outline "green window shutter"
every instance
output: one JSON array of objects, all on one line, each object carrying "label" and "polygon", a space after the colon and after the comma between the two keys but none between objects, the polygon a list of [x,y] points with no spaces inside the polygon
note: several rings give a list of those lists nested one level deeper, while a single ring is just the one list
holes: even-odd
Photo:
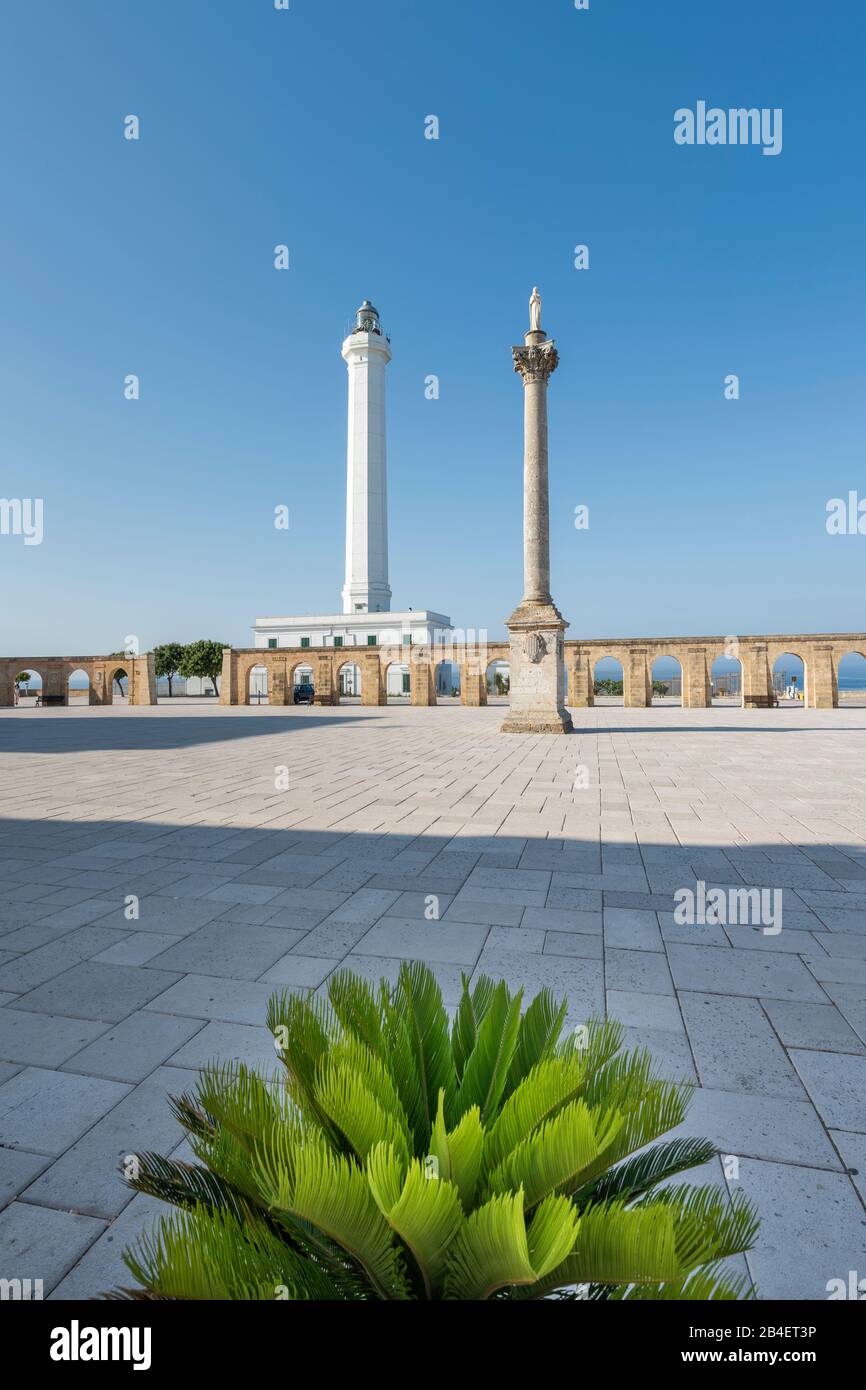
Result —
[{"label": "green window shutter", "polygon": [[268,638],[268,648],[273,649],[277,647],[277,638]]},{"label": "green window shutter", "polygon": [[342,648],[343,644],[343,638],[340,636],[334,636],[334,646],[337,647]]},{"label": "green window shutter", "polygon": [[310,648],[310,637],[301,637],[300,642],[301,648]]},{"label": "green window shutter", "polygon": [[374,635],[367,635],[367,646],[377,646],[377,637]]}]

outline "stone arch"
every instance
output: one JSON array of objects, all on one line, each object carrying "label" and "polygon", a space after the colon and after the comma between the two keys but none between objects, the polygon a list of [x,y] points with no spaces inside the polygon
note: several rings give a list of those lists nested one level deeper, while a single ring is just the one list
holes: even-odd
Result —
[{"label": "stone arch", "polygon": [[710,702],[712,706],[729,707],[744,707],[744,698],[743,661],[741,656],[734,653],[726,648],[707,653],[707,665],[710,687]]},{"label": "stone arch", "polygon": [[433,665],[433,683],[437,704],[440,700],[446,704],[457,704],[462,691],[461,674],[459,663],[449,658],[444,658]]},{"label": "stone arch", "polygon": [[[89,671],[79,665],[70,669],[67,674],[66,681],[66,705],[89,705],[92,700],[92,683]],[[86,684],[81,684],[80,677],[83,677]],[[71,683],[75,680],[76,684]]]},{"label": "stone arch", "polygon": [[411,684],[410,667],[407,661],[398,657],[385,663],[384,678],[386,697],[387,702],[410,703],[411,699]]},{"label": "stone arch", "polygon": [[834,664],[833,678],[835,703],[844,708],[862,708],[866,703],[866,642],[861,648],[853,647],[840,653]]},{"label": "stone arch", "polygon": [[362,697],[363,681],[363,675],[360,665],[350,657],[335,669],[335,686],[337,702],[345,700],[358,700]]},{"label": "stone arch", "polygon": [[315,685],[314,676],[314,668],[308,658],[303,658],[295,663],[290,672],[290,681],[292,689],[302,684],[310,684]]},{"label": "stone arch", "polygon": [[499,701],[509,702],[511,671],[511,665],[509,659],[502,657],[495,657],[488,664],[486,670],[486,680],[488,695],[488,699],[494,702]]},{"label": "stone arch", "polygon": [[271,673],[268,665],[264,662],[256,662],[248,666],[245,676],[245,704],[264,704],[270,702],[271,684]]},{"label": "stone arch", "polygon": [[105,679],[105,695],[106,703],[112,704],[117,700],[128,704],[129,698],[129,671],[132,667],[132,661],[116,661],[106,666]]},{"label": "stone arch", "polygon": [[[650,663],[651,705],[683,706],[683,663],[679,658],[666,651],[652,657]],[[667,687],[664,691],[655,689],[657,685]],[[671,669],[676,666],[676,673]]]},{"label": "stone arch", "polygon": [[20,707],[31,708],[36,706],[36,702],[46,690],[46,681],[43,673],[31,666],[22,666],[20,671],[13,672],[13,681],[18,675],[27,673],[28,680],[19,687],[17,703]]},{"label": "stone arch", "polygon": [[774,692],[774,703],[781,708],[806,707],[809,700],[809,669],[807,659],[801,652],[779,646],[772,649],[768,654],[771,686]]},{"label": "stone arch", "polygon": [[[625,705],[625,660],[611,652],[592,654],[591,663],[594,700],[595,705]],[[605,687],[604,682],[610,682],[620,689],[612,690]]]}]

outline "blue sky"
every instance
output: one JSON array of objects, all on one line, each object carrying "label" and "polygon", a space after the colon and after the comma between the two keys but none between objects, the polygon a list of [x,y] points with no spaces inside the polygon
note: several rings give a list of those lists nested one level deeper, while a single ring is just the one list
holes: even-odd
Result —
[{"label": "blue sky", "polygon": [[[296,0],[282,13],[268,0],[84,0],[36,5],[9,0],[0,19],[3,219],[0,223],[0,495],[44,498],[44,543],[0,535],[0,651],[23,655],[114,650],[135,633],[143,645],[208,636],[245,645],[257,614],[338,611],[343,577],[346,389],[339,342],[359,301],[373,298],[393,339],[389,373],[391,582],[396,606],[433,607],[496,636],[521,593],[521,389],[509,349],[525,329],[529,291],[537,282],[562,363],[550,387],[553,593],[575,637],[862,629],[866,536],[827,536],[825,502],[866,486],[864,462],[864,6],[853,3],[595,0],[580,13],[570,0],[443,0],[432,6],[397,0]],[[697,104],[783,108],[784,145],[778,158],[751,147],[677,147],[673,111]],[[273,270],[275,244],[289,244],[291,270]],[[122,139],[125,115],[141,117],[140,141]],[[575,244],[590,245],[590,270],[573,269]],[[141,400],[123,399],[126,374],[140,376]],[[740,375],[741,399],[723,399],[727,374]],[[290,506],[291,530],[273,528],[276,505]],[[574,530],[574,506],[590,507],[589,531]],[[440,376],[440,400],[424,399],[427,374]],[[440,117],[440,140],[423,139],[427,115]]]}]

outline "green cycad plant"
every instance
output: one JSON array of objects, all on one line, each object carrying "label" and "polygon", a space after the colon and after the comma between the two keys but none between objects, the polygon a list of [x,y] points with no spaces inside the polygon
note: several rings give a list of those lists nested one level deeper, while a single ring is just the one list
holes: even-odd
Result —
[{"label": "green cycad plant", "polygon": [[391,1300],[518,1300],[544,1298],[736,1299],[749,1296],[746,1282],[732,1278],[721,1262],[751,1246],[758,1226],[748,1202],[719,1188],[663,1184],[674,1175],[712,1158],[713,1145],[696,1139],[659,1139],[685,1115],[690,1089],[656,1077],[646,1051],[622,1053],[622,1027],[600,1020],[563,1035],[566,1007],[542,990],[522,1013],[522,995],[483,977],[471,991],[467,980],[451,1024],[431,970],[415,962],[402,966],[396,986],[375,986],[345,971],[331,978],[327,1000],[283,994],[272,998],[267,1015],[286,1077],[275,1082],[237,1063],[205,1070],[194,1092],[173,1101],[198,1163],[191,1164],[150,1154],[139,1155],[132,1186],[179,1207],[124,1256],[140,1288],[117,1291],[115,1297],[192,1299]]}]

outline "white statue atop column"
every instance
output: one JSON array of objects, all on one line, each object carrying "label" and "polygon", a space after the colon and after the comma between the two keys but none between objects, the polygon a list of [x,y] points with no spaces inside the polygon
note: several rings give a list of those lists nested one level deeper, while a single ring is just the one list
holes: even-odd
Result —
[{"label": "white statue atop column", "polygon": [[542,301],[537,287],[534,287],[529,303],[530,311],[530,332],[541,332]]},{"label": "white statue atop column", "polygon": [[522,376],[524,387],[524,596],[507,623],[510,636],[511,662],[510,708],[501,730],[510,733],[568,733],[573,725],[565,704],[564,635],[567,625],[550,595],[547,389],[549,380],[559,363],[556,345],[541,329],[542,299],[536,286],[530,299],[530,329],[524,336],[525,346],[512,348],[515,371]]}]

